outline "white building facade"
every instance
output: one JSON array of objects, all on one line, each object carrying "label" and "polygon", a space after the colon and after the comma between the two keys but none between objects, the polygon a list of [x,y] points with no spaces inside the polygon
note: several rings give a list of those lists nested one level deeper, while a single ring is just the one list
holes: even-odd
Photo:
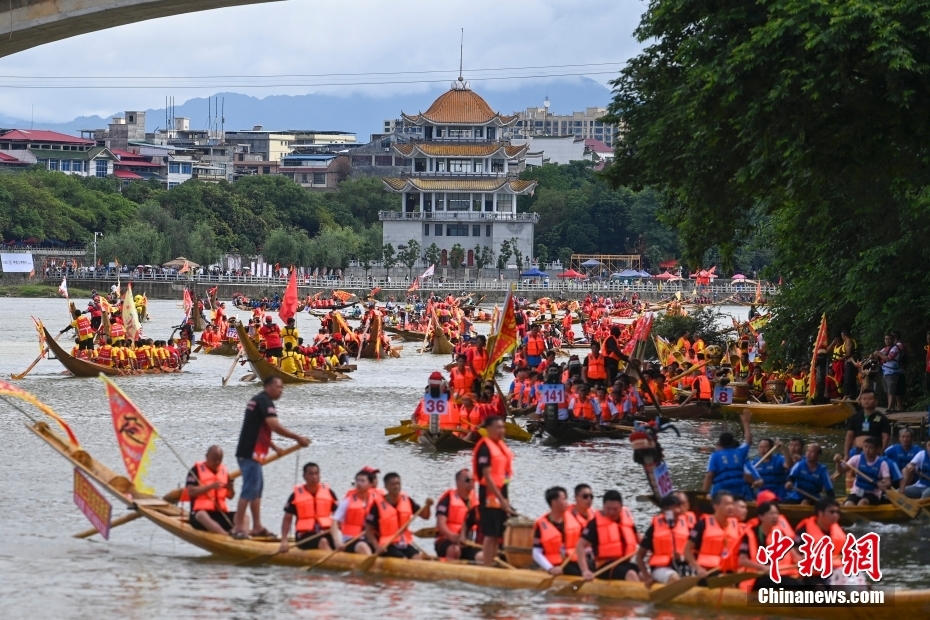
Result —
[{"label": "white building facade", "polygon": [[379,214],[383,225],[383,242],[398,247],[415,240],[424,251],[434,243],[440,250],[441,256],[438,267],[462,267],[448,262],[452,247],[458,244],[464,249],[464,267],[474,267],[476,258],[484,246],[490,248],[496,257],[505,241],[516,240],[516,247],[528,263],[533,251],[536,213],[517,213],[517,196],[533,193],[537,182],[520,180],[517,175],[523,169],[527,146],[513,146],[503,135],[517,120],[517,116],[503,116],[493,111],[485,101],[460,80],[434,102],[427,111],[417,115],[402,114],[405,125],[419,128],[423,138],[393,146],[394,152],[409,162],[400,176],[382,179],[389,190],[400,194],[401,211],[384,211]]}]

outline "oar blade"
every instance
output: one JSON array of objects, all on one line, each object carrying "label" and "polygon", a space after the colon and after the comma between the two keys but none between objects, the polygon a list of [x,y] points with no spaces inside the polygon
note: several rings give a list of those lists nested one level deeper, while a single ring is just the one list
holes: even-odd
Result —
[{"label": "oar blade", "polygon": [[364,572],[368,572],[372,569],[378,558],[378,555],[369,555],[359,566],[359,571]]},{"label": "oar blade", "polygon": [[899,492],[892,489],[887,489],[886,494],[893,504],[899,508],[912,518],[916,517],[919,513],[921,509],[921,506],[912,500],[911,500]]},{"label": "oar blade", "polygon": [[721,588],[737,584],[750,579],[754,579],[764,575],[764,573],[759,573],[748,572],[744,573],[736,573],[707,578],[707,587],[710,589]]},{"label": "oar blade", "polygon": [[675,582],[658,589],[649,592],[650,600],[653,604],[660,604],[671,600],[677,597],[695,587],[702,578],[698,576],[691,576],[682,578]]},{"label": "oar blade", "polygon": [[561,587],[553,592],[556,596],[568,596],[572,595],[578,591],[585,582],[583,579],[578,579]]}]

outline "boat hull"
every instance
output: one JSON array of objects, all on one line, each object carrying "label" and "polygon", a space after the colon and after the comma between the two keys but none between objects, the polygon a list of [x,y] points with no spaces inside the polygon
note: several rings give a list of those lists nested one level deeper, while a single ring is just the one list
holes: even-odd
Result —
[{"label": "boat hull", "polygon": [[299,376],[284,372],[279,368],[266,360],[249,337],[247,331],[240,322],[236,327],[243,353],[257,376],[263,381],[272,376],[279,377],[284,384],[293,384],[316,383],[321,382],[321,379],[311,376]]},{"label": "boat hull", "polygon": [[843,422],[855,413],[853,406],[847,403],[836,403],[821,405],[784,405],[765,403],[748,403],[740,405],[721,406],[723,414],[737,415],[744,410],[749,409],[752,413],[752,422],[757,423],[764,423],[823,428],[834,426]]},{"label": "boat hull", "polygon": [[444,452],[453,453],[467,450],[471,450],[476,446],[474,442],[468,441],[451,432],[443,431],[435,435],[432,434],[427,431],[424,431],[419,434],[418,440],[419,444],[428,450],[436,452]]}]

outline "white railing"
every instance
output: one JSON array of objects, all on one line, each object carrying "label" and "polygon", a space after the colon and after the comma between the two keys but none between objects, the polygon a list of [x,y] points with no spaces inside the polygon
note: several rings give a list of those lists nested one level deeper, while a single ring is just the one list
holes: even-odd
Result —
[{"label": "white railing", "polygon": [[475,221],[490,222],[494,221],[517,222],[539,222],[539,213],[512,213],[490,212],[460,211],[407,212],[395,211],[379,211],[379,221],[410,220]]}]

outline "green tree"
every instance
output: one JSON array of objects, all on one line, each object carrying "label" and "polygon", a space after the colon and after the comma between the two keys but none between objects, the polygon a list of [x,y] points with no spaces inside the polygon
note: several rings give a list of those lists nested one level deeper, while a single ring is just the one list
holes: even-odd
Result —
[{"label": "green tree", "polygon": [[441,251],[436,243],[431,243],[427,248],[425,252],[426,259],[429,265],[438,265],[441,259]]},{"label": "green tree", "polygon": [[[143,264],[159,265],[170,260],[171,241],[166,234],[159,231],[149,223],[136,221],[127,225],[116,232],[106,235],[98,242],[97,255],[103,264],[116,260],[125,265],[136,265]],[[89,247],[91,255],[93,250]]]},{"label": "green tree", "polygon": [[360,264],[365,271],[366,279],[374,261],[377,257],[377,251],[369,242],[363,242],[358,251],[358,259]]},{"label": "green tree", "polygon": [[559,253],[559,259],[563,266],[563,271],[569,269],[571,261],[571,257],[575,252],[569,247],[562,247]]},{"label": "green tree", "polygon": [[500,276],[507,267],[509,259],[513,254],[513,250],[511,245],[510,240],[504,240],[501,245],[501,249],[498,255],[497,266]]},{"label": "green tree", "polygon": [[538,244],[536,250],[536,257],[540,267],[540,269],[544,269],[546,264],[549,259],[548,249],[546,245],[542,244]]},{"label": "green tree", "polygon": [[449,253],[449,260],[450,264],[455,271],[461,270],[465,257],[465,251],[462,245],[458,243],[454,244]]},{"label": "green tree", "polygon": [[262,247],[262,255],[266,262],[273,264],[279,264],[283,267],[292,265],[301,266],[301,246],[299,236],[292,231],[282,227],[272,230]]},{"label": "green tree", "polygon": [[401,252],[402,256],[398,258],[408,269],[408,277],[413,278],[412,271],[420,257],[421,248],[420,243],[413,239],[411,239],[406,243],[406,248]]},{"label": "green tree", "polygon": [[390,275],[390,269],[394,267],[398,262],[398,255],[393,245],[389,243],[383,245],[382,250],[382,255],[383,263],[387,271],[387,275]]},{"label": "green tree", "polygon": [[478,244],[474,249],[475,262],[480,274],[480,270],[484,269],[493,264],[494,262],[494,252],[491,247]]},{"label": "green tree", "polygon": [[514,255],[518,271],[523,271],[524,267],[523,254],[518,248],[518,240],[515,238],[511,238],[510,243],[510,247]]}]

